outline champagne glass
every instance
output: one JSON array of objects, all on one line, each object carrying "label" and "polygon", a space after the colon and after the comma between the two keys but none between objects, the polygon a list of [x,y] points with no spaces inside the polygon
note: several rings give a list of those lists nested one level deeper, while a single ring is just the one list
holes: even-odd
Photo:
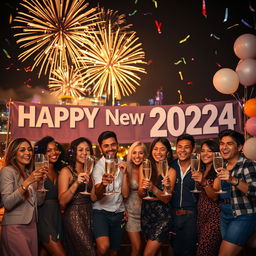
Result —
[{"label": "champagne glass", "polygon": [[[91,155],[87,155],[86,158],[84,165],[84,172],[89,176],[91,175],[94,165],[94,159]],[[82,194],[89,195],[92,193],[88,192],[88,186],[89,180],[86,180],[85,183],[85,189],[83,192],[79,192]]]},{"label": "champagne glass", "polygon": [[111,173],[113,176],[114,177],[113,181],[112,185],[113,183],[113,190],[110,192],[114,193],[118,193],[119,192],[115,191],[115,180],[118,175],[119,171],[117,159],[113,159],[114,161],[113,165],[111,169]]},{"label": "champagne glass", "polygon": [[[160,172],[163,178],[164,178],[168,177],[169,173],[169,167],[167,159],[166,159],[159,161],[159,164]],[[168,192],[164,185],[162,186],[164,187],[163,192],[164,192],[162,196],[168,196],[172,194]]]},{"label": "champagne glass", "polygon": [[[105,160],[105,173],[107,174],[111,174],[112,176],[115,171],[115,164],[116,166],[115,162],[114,157],[110,155],[106,155]],[[113,190],[111,192],[109,186],[110,186],[109,184],[106,188],[106,193],[105,191],[104,195],[112,195],[114,193]]]},{"label": "champagne glass", "polygon": [[[142,169],[143,175],[145,179],[150,180],[151,178],[152,172],[152,168],[151,163],[149,159],[145,159],[142,163]],[[149,195],[149,191],[147,189],[147,196],[142,199],[144,199],[149,200],[153,198]]]},{"label": "champagne glass", "polygon": [[[49,166],[49,162],[47,157],[43,154],[35,154],[34,158],[35,164],[35,169],[43,168],[44,167],[48,168]],[[40,192],[44,192],[48,191],[44,186],[44,181],[41,186],[36,189]]]},{"label": "champagne glass", "polygon": [[[200,168],[200,154],[196,153],[192,153],[191,158],[191,170],[199,172]],[[200,193],[201,191],[197,189],[197,184],[195,180],[195,186],[193,190],[191,190],[191,192],[196,193]]]},{"label": "champagne glass", "polygon": [[[223,159],[220,152],[216,152],[214,153],[213,164],[214,170],[215,170],[217,174],[222,170],[224,163]],[[220,190],[214,193],[221,194],[227,193],[227,191],[223,191],[221,187],[221,180],[220,183]]]}]

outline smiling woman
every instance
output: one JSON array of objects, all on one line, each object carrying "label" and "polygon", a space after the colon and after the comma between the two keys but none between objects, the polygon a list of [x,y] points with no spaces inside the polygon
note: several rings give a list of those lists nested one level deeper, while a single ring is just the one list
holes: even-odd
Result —
[{"label": "smiling woman", "polygon": [[48,172],[47,177],[44,183],[47,190],[44,203],[38,208],[38,229],[39,241],[41,244],[40,252],[45,249],[52,255],[58,255],[62,256],[66,255],[61,243],[62,237],[62,222],[60,210],[58,200],[58,173],[65,163],[64,160],[64,151],[60,144],[54,141],[54,138],[47,136],[38,141],[35,145],[35,152],[43,154],[47,157],[49,164]]},{"label": "smiling woman", "polygon": [[44,199],[45,193],[37,191],[37,187],[41,184],[48,168],[43,167],[39,168],[32,172],[33,168],[33,149],[31,144],[26,138],[18,138],[9,143],[5,156],[4,167],[1,171],[0,186],[1,196],[5,211],[2,223],[2,245],[3,255],[19,255],[23,256],[32,255],[37,255],[38,251],[37,230],[36,226],[37,212],[37,205],[42,203]]}]

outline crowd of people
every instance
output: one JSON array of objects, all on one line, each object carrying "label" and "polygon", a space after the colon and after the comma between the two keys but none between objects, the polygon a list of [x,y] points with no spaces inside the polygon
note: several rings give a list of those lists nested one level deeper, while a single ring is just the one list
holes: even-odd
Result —
[{"label": "crowd of people", "polygon": [[[71,142],[69,149],[65,151],[62,145],[49,136],[43,138],[32,146],[31,142],[25,138],[18,138],[10,142],[6,150],[3,167],[0,172],[0,183],[1,201],[5,210],[2,222],[1,247],[0,255],[21,256],[53,255],[60,256],[71,256],[118,255],[125,229],[131,242],[130,256],[142,256],[161,255],[160,249],[163,243],[169,243],[175,256],[234,256],[239,254],[248,240],[256,233],[256,162],[247,159],[242,153],[244,136],[236,131],[228,129],[219,133],[219,143],[209,139],[203,142],[198,153],[200,163],[197,169],[191,163],[191,157],[195,149],[195,140],[192,135],[186,134],[177,137],[175,158],[169,140],[165,138],[155,138],[148,149],[144,143],[137,141],[130,146],[126,160],[118,159],[117,154],[119,145],[117,135],[111,131],[103,131],[98,138],[98,145],[102,155],[99,160],[93,154],[92,142],[83,136]],[[48,158],[48,165],[37,167],[34,162],[34,154],[43,154]],[[214,160],[215,152],[220,152],[224,166],[216,168]],[[91,174],[85,167],[90,156],[95,164]],[[165,172],[163,166],[164,161],[168,164]],[[40,189],[44,184],[45,190]],[[225,192],[219,193],[220,188]]]}]

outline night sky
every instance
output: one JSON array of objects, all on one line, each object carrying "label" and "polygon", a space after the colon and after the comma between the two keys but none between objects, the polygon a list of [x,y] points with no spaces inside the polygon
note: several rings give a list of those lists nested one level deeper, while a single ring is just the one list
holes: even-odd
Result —
[{"label": "night sky", "polygon": [[[158,88],[162,87],[164,92],[164,104],[171,105],[180,103],[180,96],[177,90],[180,90],[184,104],[234,99],[232,95],[224,95],[215,90],[212,83],[213,76],[217,70],[224,67],[235,69],[239,60],[234,53],[233,45],[237,37],[246,33],[255,34],[256,24],[256,1],[242,0],[206,0],[206,18],[202,13],[202,0],[121,0],[117,1],[109,0],[89,1],[89,8],[99,5],[108,9],[118,10],[120,14],[126,14],[127,23],[133,24],[132,30],[136,31],[146,55],[147,66],[145,65],[147,75],[141,74],[141,85],[132,96],[122,98],[122,103],[129,102],[138,102],[142,105],[149,105],[148,98],[154,98]],[[33,64],[31,59],[23,63],[18,60],[18,55],[21,51],[12,36],[18,31],[11,29],[10,16],[14,17],[17,13],[17,9],[20,1],[12,0],[3,0],[1,9],[4,13],[1,18],[1,50],[0,54],[1,62],[0,70],[1,74],[1,81],[0,98],[7,98],[12,97],[13,100],[26,101],[30,100],[34,94],[40,94],[47,90],[47,77],[37,78],[38,69],[30,72],[28,67]],[[162,22],[161,33],[158,33],[155,22]],[[242,98],[244,88],[240,85],[237,97]],[[182,44],[178,42],[187,38]],[[183,60],[179,64],[175,65],[179,60]],[[184,77],[182,81],[180,74]],[[155,2],[158,4],[156,9]]]}]

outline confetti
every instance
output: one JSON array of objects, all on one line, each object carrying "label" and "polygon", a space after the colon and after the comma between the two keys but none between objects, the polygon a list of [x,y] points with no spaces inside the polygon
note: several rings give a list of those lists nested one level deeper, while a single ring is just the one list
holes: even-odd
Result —
[{"label": "confetti", "polygon": [[182,93],[181,95],[181,90],[177,90],[177,91],[179,95],[179,100],[178,104],[184,103]]},{"label": "confetti", "polygon": [[152,59],[151,59],[147,61],[147,65],[151,65],[153,63]]},{"label": "confetti", "polygon": [[158,6],[157,1],[156,0],[152,0],[153,4],[154,3],[156,9]]},{"label": "confetti", "polygon": [[12,22],[12,18],[13,20],[12,15],[13,14],[10,14],[9,23],[10,25]]},{"label": "confetti", "polygon": [[227,29],[230,29],[236,26],[239,26],[239,24],[235,24],[233,25],[228,27]]},{"label": "confetti", "polygon": [[137,12],[137,10],[132,11],[134,12],[128,14],[128,16],[132,16],[136,14]]},{"label": "confetti", "polygon": [[218,67],[222,67],[222,65],[216,62],[216,64]]},{"label": "confetti", "polygon": [[180,60],[176,62],[173,63],[176,65],[180,64],[181,62],[182,64],[182,60]]},{"label": "confetti", "polygon": [[206,5],[206,4],[205,0],[202,0],[202,13],[205,17],[206,18],[207,18]]},{"label": "confetti", "polygon": [[205,101],[210,102],[212,100],[210,99],[206,97],[207,98],[204,98]]},{"label": "confetti", "polygon": [[241,22],[246,26],[250,28],[254,28],[252,26],[243,19],[241,19]]},{"label": "confetti", "polygon": [[180,79],[183,80],[183,76],[181,71],[179,71]]},{"label": "confetti", "polygon": [[152,13],[150,12],[146,12],[148,13],[143,13],[143,15],[146,15],[144,16],[148,15],[152,15]]},{"label": "confetti", "polygon": [[12,63],[7,67],[4,69],[8,70],[12,69],[10,68],[15,64]]},{"label": "confetti", "polygon": [[6,57],[10,59],[11,57],[7,51],[8,50],[3,49],[4,54],[5,52]]},{"label": "confetti", "polygon": [[225,16],[223,22],[223,23],[227,21],[228,17],[228,8],[226,8],[225,11]]},{"label": "confetti", "polygon": [[250,2],[249,7],[250,11],[255,12],[255,10],[252,6]]},{"label": "confetti", "polygon": [[194,83],[190,81],[191,82],[187,82],[187,85],[192,85]]},{"label": "confetti", "polygon": [[185,36],[187,37],[179,41],[180,44],[183,43],[188,40],[189,37],[190,39],[190,35],[187,35],[189,36]]},{"label": "confetti", "polygon": [[136,1],[133,3],[137,4],[138,2],[138,0],[134,0]]},{"label": "confetti", "polygon": [[184,57],[182,57],[183,63],[186,64],[186,61]]},{"label": "confetti", "polygon": [[24,70],[27,72],[32,72],[31,67],[32,66],[27,66],[29,67],[25,67]]},{"label": "confetti", "polygon": [[219,37],[212,33],[211,35],[210,33],[210,37],[214,37],[215,39],[220,40],[220,37]]},{"label": "confetti", "polygon": [[158,33],[160,34],[163,32],[161,30],[162,22],[157,22],[159,21],[155,20],[155,24],[157,28]]}]

